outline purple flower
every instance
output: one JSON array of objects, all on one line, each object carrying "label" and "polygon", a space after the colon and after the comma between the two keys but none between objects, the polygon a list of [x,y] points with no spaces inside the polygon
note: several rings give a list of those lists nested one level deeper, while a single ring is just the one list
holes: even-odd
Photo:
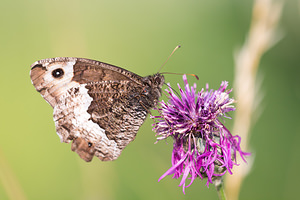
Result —
[{"label": "purple flower", "polygon": [[[202,89],[200,92],[196,93],[196,84],[190,87],[184,74],[183,79],[185,84],[185,91],[178,85],[181,97],[177,96],[170,87],[166,90],[169,94],[169,100],[166,104],[163,100],[160,103],[162,107],[158,109],[161,116],[151,116],[156,119],[153,130],[157,133],[157,141],[171,137],[174,139],[172,156],[172,167],[163,174],[159,179],[159,181],[166,176],[173,174],[173,178],[178,178],[182,177],[179,186],[183,186],[183,191],[192,184],[197,177],[203,178],[207,178],[207,186],[211,183],[214,177],[222,176],[228,171],[231,175],[233,166],[238,165],[235,160],[238,152],[246,163],[244,156],[251,154],[242,151],[240,147],[241,138],[238,136],[232,136],[230,132],[223,124],[224,118],[230,118],[226,113],[236,110],[232,104],[236,101],[228,96],[232,90],[226,90],[228,82],[224,81],[218,90],[209,90],[207,83],[206,90]],[[190,184],[186,185],[187,179],[190,179]]]}]

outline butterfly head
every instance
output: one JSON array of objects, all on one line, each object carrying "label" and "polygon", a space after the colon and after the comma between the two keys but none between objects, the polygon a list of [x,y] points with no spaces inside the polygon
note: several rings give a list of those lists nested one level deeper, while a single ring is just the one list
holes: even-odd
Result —
[{"label": "butterfly head", "polygon": [[153,108],[157,103],[161,94],[161,89],[164,83],[164,77],[162,74],[158,73],[156,74],[144,77],[143,80],[145,86],[144,91],[144,95],[147,96],[148,103],[150,104],[150,108]]}]

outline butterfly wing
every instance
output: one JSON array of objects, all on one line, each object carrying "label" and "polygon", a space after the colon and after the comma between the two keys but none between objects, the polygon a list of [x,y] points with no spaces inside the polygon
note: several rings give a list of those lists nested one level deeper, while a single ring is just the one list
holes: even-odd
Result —
[{"label": "butterfly wing", "polygon": [[121,68],[111,65],[93,60],[78,58],[61,58],[56,58],[41,60],[34,63],[31,70],[31,80],[37,91],[39,91],[43,97],[54,109],[53,115],[57,132],[62,142],[68,143],[73,140],[71,149],[79,154],[80,157],[86,161],[91,161],[94,155],[103,161],[116,159],[124,148],[134,139],[139,128],[146,118],[148,112],[154,105],[160,95],[160,89],[162,84],[156,85],[148,78],[143,78],[133,73]]}]

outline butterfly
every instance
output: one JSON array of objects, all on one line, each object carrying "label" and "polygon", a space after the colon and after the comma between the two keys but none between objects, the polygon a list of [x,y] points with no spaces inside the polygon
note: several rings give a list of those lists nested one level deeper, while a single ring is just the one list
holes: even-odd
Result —
[{"label": "butterfly", "polygon": [[37,61],[31,65],[30,77],[35,88],[41,95],[53,108],[53,118],[55,123],[56,131],[62,142],[68,143],[72,141],[71,150],[75,152],[85,161],[90,162],[94,156],[98,157],[101,161],[109,161],[117,159],[120,155],[122,151],[130,142],[134,140],[139,129],[145,120],[150,109],[156,106],[161,95],[161,89],[164,82],[164,76],[158,73],[150,76],[143,77],[119,67],[93,60],[81,58],[69,57],[56,57]]}]

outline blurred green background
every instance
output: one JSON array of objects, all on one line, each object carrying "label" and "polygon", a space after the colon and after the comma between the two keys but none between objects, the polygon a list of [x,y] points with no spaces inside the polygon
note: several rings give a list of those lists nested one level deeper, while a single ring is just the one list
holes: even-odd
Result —
[{"label": "blurred green background", "polygon": [[[63,56],[82,57],[98,60],[120,66],[143,76],[155,73],[177,44],[183,46],[170,60],[162,71],[184,73],[196,73],[199,77],[198,88],[204,87],[207,82],[213,88],[217,88],[222,80],[227,80],[232,88],[234,76],[234,67],[233,52],[243,44],[249,28],[253,1],[223,0],[171,0],[149,1],[129,0],[125,1],[91,0],[41,0],[13,1],[1,0],[0,25],[0,81],[1,89],[0,102],[1,108],[0,123],[0,162],[2,178],[11,173],[20,185],[27,199],[186,199],[218,199],[214,186],[205,187],[206,181],[196,180],[186,191],[186,196],[182,192],[182,188],[178,187],[180,180],[174,180],[170,176],[157,183],[158,178],[171,166],[172,140],[162,141],[155,145],[155,135],[151,130],[152,120],[148,119],[141,128],[135,141],[126,148],[118,160],[111,162],[105,162],[95,159],[90,163],[86,163],[70,150],[70,144],[60,143],[52,118],[52,109],[32,87],[29,76],[30,65],[37,60],[53,57]],[[259,75],[264,77],[261,88],[265,96],[261,105],[262,113],[252,128],[250,146],[255,158],[252,168],[241,189],[240,199],[294,199],[298,196],[300,156],[299,142],[300,138],[299,114],[300,92],[300,66],[300,2],[295,0],[285,1],[280,27],[285,37],[264,55],[259,70]],[[180,75],[166,75],[166,81],[175,87],[177,82],[183,83]],[[9,199],[4,183],[1,179],[0,192],[0,199]],[[232,129],[232,121],[227,121],[228,128]],[[189,80],[192,84],[194,80],[191,76]]]}]

